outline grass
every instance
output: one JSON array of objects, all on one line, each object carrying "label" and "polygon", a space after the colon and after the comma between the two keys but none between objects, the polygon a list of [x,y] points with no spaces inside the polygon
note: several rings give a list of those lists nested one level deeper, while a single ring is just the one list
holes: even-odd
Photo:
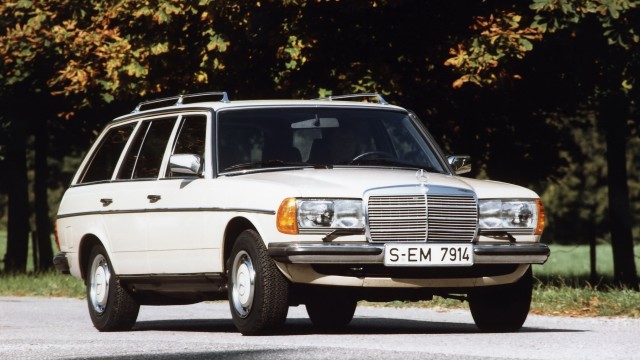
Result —
[{"label": "grass", "polygon": [[640,292],[627,289],[604,288],[600,290],[593,288],[577,288],[565,286],[539,286],[535,288],[531,309],[531,313],[546,315],[556,315],[577,317],[590,316],[623,317],[640,318]]},{"label": "grass", "polygon": [[[3,262],[6,251],[6,231],[0,231],[0,296],[30,296],[53,297],[60,297],[83,298],[85,295],[84,284],[82,281],[67,275],[63,275],[53,271],[42,273],[34,273],[33,259],[31,245],[29,249],[27,264],[27,274],[7,274],[3,272],[4,268]],[[55,243],[53,243],[53,250],[57,250]]]},{"label": "grass", "polygon": [[[572,316],[619,316],[640,318],[640,292],[613,286],[613,259],[612,250],[610,245],[601,244],[596,247],[596,273],[592,275],[590,271],[590,250],[588,246],[582,245],[551,245],[551,258],[543,265],[533,265],[534,276],[538,281],[533,296],[532,313]],[[636,268],[640,276],[640,245],[636,245],[634,249]]]},{"label": "grass", "polygon": [[84,283],[80,280],[68,275],[63,275],[53,271],[44,273],[12,274],[0,274],[0,296],[24,296],[55,297],[83,298],[85,295]]},{"label": "grass", "polygon": [[[543,265],[533,265],[534,276],[547,285],[568,285],[578,287],[592,287],[596,288],[607,287],[607,284],[611,284],[613,279],[613,258],[611,245],[601,244],[596,247],[596,272],[594,280],[591,278],[590,269],[590,251],[588,246],[582,245],[551,245],[551,255],[547,262]],[[635,255],[636,268],[640,275],[640,245],[636,245],[634,249]]]},{"label": "grass", "polygon": [[[640,318],[640,292],[613,287],[611,283],[613,265],[611,247],[607,245],[599,245],[596,251],[597,277],[591,281],[588,245],[551,245],[551,258],[543,265],[534,265],[533,270],[536,281],[531,308],[531,312],[535,314],[570,316],[599,316]],[[85,294],[84,285],[81,280],[54,272],[40,273],[33,273],[33,265],[30,255],[27,269],[30,273],[11,275],[2,273],[2,266],[0,262],[0,296],[34,296],[84,298]],[[457,300],[434,297],[433,301],[409,302],[392,302],[369,305],[391,307],[417,307],[468,308],[467,303]],[[0,259],[3,259],[6,248],[6,233],[0,230]],[[640,244],[635,249],[637,270],[640,270]]]}]

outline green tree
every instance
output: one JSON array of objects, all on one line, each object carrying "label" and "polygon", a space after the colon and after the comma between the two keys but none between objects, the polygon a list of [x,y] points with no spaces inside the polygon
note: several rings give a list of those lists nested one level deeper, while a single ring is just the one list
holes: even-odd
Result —
[{"label": "green tree", "polygon": [[[628,184],[626,142],[630,129],[629,119],[639,116],[634,99],[638,96],[637,76],[640,56],[639,33],[640,19],[639,1],[613,0],[535,0],[526,7],[514,5],[489,16],[477,17],[473,26],[474,34],[453,51],[447,64],[455,67],[462,75],[452,84],[457,88],[466,83],[474,83],[483,86],[503,86],[507,82],[524,77],[539,75],[546,79],[553,77],[558,86],[547,90],[556,98],[550,99],[543,94],[538,97],[540,111],[566,112],[580,103],[597,111],[599,129],[604,132],[607,146],[606,157],[607,166],[609,223],[614,257],[614,275],[617,282],[638,289],[638,281],[633,252],[632,221]],[[513,63],[526,57],[534,57],[538,65],[543,58],[553,66],[545,67],[551,76],[543,74],[535,67],[525,68]],[[575,59],[572,67],[559,66],[568,55]],[[570,90],[562,82],[568,79],[572,80]],[[542,42],[534,50],[534,43],[538,41]],[[563,104],[559,99],[568,100]]]}]

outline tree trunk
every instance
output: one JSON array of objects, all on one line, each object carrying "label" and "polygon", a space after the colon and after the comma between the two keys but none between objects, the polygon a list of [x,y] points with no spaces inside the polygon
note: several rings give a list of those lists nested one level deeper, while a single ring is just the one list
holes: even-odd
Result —
[{"label": "tree trunk", "polygon": [[48,141],[47,122],[45,121],[40,126],[36,126],[35,133],[35,179],[34,183],[35,203],[35,216],[38,257],[38,263],[33,263],[37,271],[46,271],[52,269],[53,265],[53,251],[51,241],[51,224],[49,216],[48,195],[48,166],[47,162],[48,148]]},{"label": "tree trunk", "polygon": [[636,270],[632,234],[632,220],[629,197],[629,192],[626,165],[627,160],[626,153],[626,139],[628,131],[626,123],[628,106],[623,95],[615,92],[604,101],[600,115],[600,122],[606,133],[608,178],[608,200],[614,267],[614,282],[638,290],[638,278]]},{"label": "tree trunk", "polygon": [[27,127],[26,121],[12,120],[10,127],[10,136],[7,148],[6,160],[7,170],[5,174],[8,187],[8,206],[7,251],[4,260],[4,266],[5,272],[26,272],[26,267],[28,254],[29,228],[29,209],[28,186],[26,151]]}]

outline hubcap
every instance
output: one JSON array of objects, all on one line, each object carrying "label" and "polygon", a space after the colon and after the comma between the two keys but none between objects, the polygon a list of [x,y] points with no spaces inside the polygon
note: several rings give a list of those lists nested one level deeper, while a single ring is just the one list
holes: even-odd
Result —
[{"label": "hubcap", "polygon": [[94,258],[89,276],[90,276],[90,282],[89,286],[90,290],[89,295],[90,301],[93,308],[96,312],[100,314],[104,312],[107,305],[109,288],[110,276],[111,276],[106,258],[102,255],[99,255]]},{"label": "hubcap", "polygon": [[236,256],[233,263],[231,278],[233,282],[232,293],[232,304],[238,315],[242,318],[246,318],[250,313],[254,297],[255,285],[255,272],[251,258],[246,251],[241,251]]}]

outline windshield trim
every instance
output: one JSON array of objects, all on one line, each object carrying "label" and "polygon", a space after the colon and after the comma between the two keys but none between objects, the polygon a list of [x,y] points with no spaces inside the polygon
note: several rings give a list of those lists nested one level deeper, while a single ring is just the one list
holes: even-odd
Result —
[{"label": "windshield trim", "polygon": [[440,162],[440,164],[448,175],[455,175],[455,173],[450,165],[446,159],[446,155],[438,143],[433,136],[428,130],[426,126],[418,116],[412,110],[407,110],[408,115],[411,120],[415,123],[419,131],[420,131]]}]

